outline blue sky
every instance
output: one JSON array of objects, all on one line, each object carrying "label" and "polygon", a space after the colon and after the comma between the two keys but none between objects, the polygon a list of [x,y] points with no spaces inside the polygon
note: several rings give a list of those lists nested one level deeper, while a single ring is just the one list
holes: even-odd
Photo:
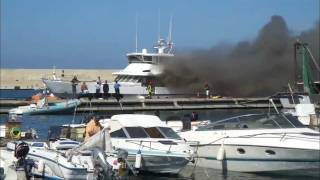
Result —
[{"label": "blue sky", "polygon": [[173,16],[173,38],[176,51],[197,48],[209,48],[220,43],[235,43],[242,40],[249,40],[255,37],[261,27],[269,21],[272,15],[280,15],[284,17],[290,30],[295,34],[311,28],[319,18],[319,0],[193,0],[161,0],[156,1],[146,0],[1,0],[1,68],[52,68],[55,64],[56,68],[89,68],[116,69],[123,68],[127,63],[125,54],[135,50],[135,18],[138,13],[138,49],[145,48],[151,49],[158,36],[158,12],[160,8],[161,37],[167,37],[169,20],[171,15]]}]

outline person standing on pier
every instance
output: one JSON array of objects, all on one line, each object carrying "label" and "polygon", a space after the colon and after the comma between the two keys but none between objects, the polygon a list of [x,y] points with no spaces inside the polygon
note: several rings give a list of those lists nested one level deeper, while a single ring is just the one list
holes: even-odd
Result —
[{"label": "person standing on pier", "polygon": [[120,92],[120,87],[121,85],[117,82],[119,81],[115,80],[114,88],[115,92],[115,97],[117,100],[118,102],[120,99],[120,95],[121,97]]},{"label": "person standing on pier", "polygon": [[207,82],[204,87],[207,99],[208,98],[210,97],[210,87]]},{"label": "person standing on pier", "polygon": [[95,93],[95,98],[99,98],[100,96],[101,84],[97,81],[95,85],[96,92]]},{"label": "person standing on pier", "polygon": [[152,86],[150,81],[147,86],[148,98],[151,99],[152,97]]},{"label": "person standing on pier", "polygon": [[72,87],[72,92],[73,98],[76,98],[76,87],[79,81],[77,78],[77,76],[74,76],[72,80],[71,79]]},{"label": "person standing on pier", "polygon": [[84,82],[83,82],[80,88],[81,90],[82,95],[83,94],[87,94],[88,92],[88,88],[86,83]]},{"label": "person standing on pier", "polygon": [[108,99],[109,95],[109,86],[107,80],[105,80],[105,83],[103,85],[103,97],[104,99]]}]

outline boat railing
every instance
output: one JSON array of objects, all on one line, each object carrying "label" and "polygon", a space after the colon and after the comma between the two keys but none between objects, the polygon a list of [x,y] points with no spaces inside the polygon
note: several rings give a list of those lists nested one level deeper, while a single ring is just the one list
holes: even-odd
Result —
[{"label": "boat railing", "polygon": [[[284,114],[280,113],[281,114],[247,114],[243,115],[235,116],[212,122],[207,125],[205,125],[199,126],[199,130],[204,130],[212,128],[216,126],[221,125],[221,126],[227,122],[234,120],[236,120],[239,125],[242,123],[247,123],[250,121],[246,121],[243,119],[241,118],[254,117],[265,116],[262,120],[261,118],[255,119],[249,119],[249,120],[257,122],[260,122],[262,126],[264,122],[271,121],[274,123],[275,128],[283,129],[285,127],[281,126],[284,124],[277,122],[280,120],[281,120],[280,122],[284,121],[286,122],[285,125],[289,126],[292,128],[297,128],[297,126],[287,118]],[[276,116],[282,118],[277,120],[277,117],[273,117]]]},{"label": "boat railing", "polygon": [[[163,149],[152,148],[152,143],[160,143],[159,141],[151,140],[142,140],[136,139],[138,140],[132,139],[127,139],[129,140],[124,140],[127,142],[135,144],[135,145],[139,145],[139,147],[140,149],[144,147],[149,148],[151,150],[161,150]],[[167,153],[172,152],[170,151],[173,144],[167,144],[169,145],[169,149],[168,147]],[[143,144],[145,142],[147,142],[148,143],[149,141],[149,146]]]},{"label": "boat railing", "polygon": [[[51,74],[52,75],[46,74],[42,76],[42,79],[45,80],[55,80],[60,81],[71,82],[71,81],[74,77],[74,75],[66,75],[63,77],[59,76],[55,77]],[[79,78],[79,82],[95,82],[96,80],[89,79],[85,79],[81,78],[80,80]]]}]

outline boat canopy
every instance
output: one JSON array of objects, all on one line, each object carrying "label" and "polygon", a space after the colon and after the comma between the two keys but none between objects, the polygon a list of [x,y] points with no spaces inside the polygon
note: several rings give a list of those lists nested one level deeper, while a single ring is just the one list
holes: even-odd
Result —
[{"label": "boat canopy", "polygon": [[163,122],[156,116],[152,115],[147,115],[129,114],[122,114],[120,115],[115,115],[111,117],[110,125],[112,126],[115,123],[113,122],[117,122],[123,127],[138,127],[136,126],[145,127],[167,127],[167,125]]},{"label": "boat canopy", "polygon": [[111,137],[120,138],[155,138],[178,139],[182,139],[176,133],[156,116],[150,115],[125,114],[121,115],[118,115],[112,116],[110,121],[109,122],[111,130],[110,131]]},{"label": "boat canopy", "polygon": [[207,125],[199,127],[196,131],[218,130],[238,130],[259,129],[271,129],[292,128],[300,128],[305,126],[295,117],[289,114],[284,114],[280,113],[282,114],[250,114],[238,116],[233,117],[214,122],[211,123]]}]

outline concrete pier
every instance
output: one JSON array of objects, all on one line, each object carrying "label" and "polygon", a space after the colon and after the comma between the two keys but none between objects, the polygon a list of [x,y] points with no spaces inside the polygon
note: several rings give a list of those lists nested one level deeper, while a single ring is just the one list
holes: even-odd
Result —
[{"label": "concrete pier", "polygon": [[[52,78],[54,71],[57,78],[61,78],[65,80],[72,80],[73,76],[77,76],[80,81],[89,80],[96,80],[98,75],[103,80],[113,81],[114,77],[112,73],[119,70],[113,69],[54,69],[10,69],[0,68],[0,89],[12,89],[16,88],[25,89],[34,89],[43,88],[44,86],[41,78]],[[63,78],[62,75],[62,70],[63,71]]]},{"label": "concrete pier", "polygon": [[[236,109],[269,108],[270,106],[268,98],[221,98],[217,99],[195,98],[176,98],[154,99],[123,99],[119,102],[112,98],[108,100],[98,99],[94,99],[90,101],[87,99],[81,99],[82,103],[77,109],[78,112],[108,112],[123,111],[127,112],[136,111],[172,110],[185,110],[208,109]],[[0,113],[8,113],[9,109],[19,106],[27,105],[33,102],[28,101],[4,100],[0,100]],[[277,107],[281,108],[280,100],[274,100]]]}]

